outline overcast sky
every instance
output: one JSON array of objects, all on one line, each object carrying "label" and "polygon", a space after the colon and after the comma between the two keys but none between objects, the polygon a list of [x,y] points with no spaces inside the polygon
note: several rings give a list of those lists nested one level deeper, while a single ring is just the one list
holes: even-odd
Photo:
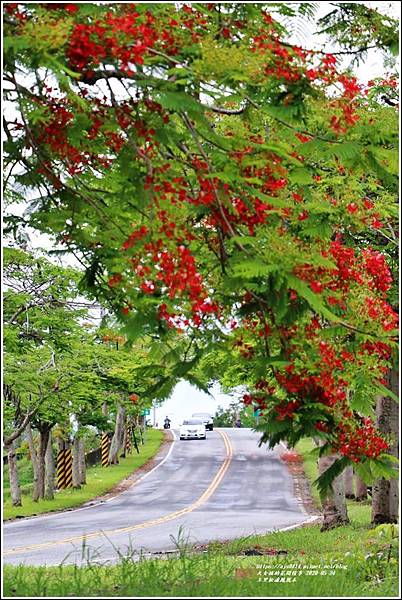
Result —
[{"label": "overcast sky", "polygon": [[[226,407],[239,395],[229,396],[220,392],[219,384],[215,385],[209,396],[195,388],[186,382],[180,382],[176,387],[170,399],[164,402],[163,406],[151,412],[149,420],[158,422],[159,426],[163,426],[163,419],[167,414],[172,421],[172,425],[176,426],[185,418],[189,416],[194,412],[209,412],[213,415],[219,405]],[[370,49],[366,62],[353,69],[359,79],[364,83],[371,79],[384,75],[383,58],[382,52]],[[323,37],[313,36],[314,23],[307,24],[304,19],[302,28],[298,35],[293,35],[289,42],[311,48],[319,48],[329,52],[337,50],[331,45],[326,43]],[[364,2],[368,7],[376,9],[395,18],[399,18],[400,8],[400,2],[375,2]],[[42,248],[46,250],[54,249],[55,245],[50,237],[31,230],[29,234],[31,248]],[[316,19],[332,10],[331,3],[327,2],[320,2]],[[62,263],[81,268],[74,256],[70,255],[61,258]],[[22,214],[27,207],[21,204],[12,207],[13,214]],[[347,67],[347,58],[343,64]]]}]

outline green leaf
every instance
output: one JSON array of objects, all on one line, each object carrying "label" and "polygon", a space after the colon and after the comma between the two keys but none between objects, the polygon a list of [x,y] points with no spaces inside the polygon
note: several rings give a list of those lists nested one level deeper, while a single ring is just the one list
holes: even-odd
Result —
[{"label": "green leaf", "polygon": [[123,331],[127,336],[128,341],[131,342],[146,334],[151,332],[158,325],[158,321],[154,313],[146,312],[137,312],[135,315],[126,319],[123,327]]},{"label": "green leaf", "polygon": [[383,396],[389,397],[393,399],[395,402],[399,403],[399,397],[390,389],[382,384],[378,382],[376,384],[375,390]]},{"label": "green leaf", "polygon": [[392,478],[398,478],[398,471],[395,465],[394,465],[388,460],[384,458],[383,460],[377,459],[370,460],[371,464],[371,471],[375,479],[383,478],[388,480]]},{"label": "green leaf", "polygon": [[392,191],[398,191],[398,177],[392,174],[384,168],[384,166],[379,162],[374,154],[374,150],[367,150],[366,153],[367,162],[370,168],[373,169],[379,178],[384,184],[387,187]]},{"label": "green leaf", "polygon": [[296,276],[289,273],[285,276],[287,276],[288,283],[288,287],[293,289],[302,297],[306,300],[314,311],[331,321],[339,322],[341,319],[330,311],[319,298],[318,295],[313,292],[305,282],[301,280]]},{"label": "green leaf", "polygon": [[179,92],[161,91],[156,94],[156,99],[164,108],[178,112],[185,111],[192,113],[198,113],[203,114],[205,109],[200,102],[190,95],[183,92]]},{"label": "green leaf", "polygon": [[363,389],[359,389],[354,392],[351,397],[350,402],[351,409],[357,412],[362,415],[373,416],[373,405],[372,396],[367,393],[366,387],[361,388]]},{"label": "green leaf", "polygon": [[350,459],[343,457],[338,459],[316,479],[314,483],[319,491],[320,496],[322,500],[330,493],[332,492],[332,486],[334,479],[340,475],[346,467],[350,464]]},{"label": "green leaf", "polygon": [[290,172],[289,177],[289,181],[294,184],[304,185],[309,184],[313,182],[312,173],[305,168],[295,168]]},{"label": "green leaf", "polygon": [[247,258],[243,260],[239,260],[232,265],[232,272],[234,276],[244,278],[242,279],[248,279],[256,277],[263,276],[278,270],[278,265],[268,264],[261,259],[257,258]]},{"label": "green leaf", "polygon": [[354,469],[357,475],[363,480],[366,485],[371,485],[371,482],[372,484],[374,478],[372,473],[371,470],[369,461],[364,461],[366,462],[355,463],[354,465]]}]

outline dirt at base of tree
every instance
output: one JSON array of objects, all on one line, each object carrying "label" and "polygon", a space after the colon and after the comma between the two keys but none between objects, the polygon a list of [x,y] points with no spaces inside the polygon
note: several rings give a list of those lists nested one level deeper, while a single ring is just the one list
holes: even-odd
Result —
[{"label": "dirt at base of tree", "polygon": [[[292,449],[291,454],[295,456],[295,460],[283,460],[292,476],[293,481],[294,493],[295,496],[304,509],[306,513],[311,516],[321,516],[322,514],[316,502],[312,496],[310,484],[304,470],[303,461],[302,457]],[[290,452],[287,450],[280,455],[280,458],[290,455]]]}]

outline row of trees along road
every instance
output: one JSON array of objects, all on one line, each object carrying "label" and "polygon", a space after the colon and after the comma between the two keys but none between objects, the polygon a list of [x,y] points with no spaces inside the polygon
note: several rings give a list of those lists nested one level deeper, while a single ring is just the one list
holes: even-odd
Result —
[{"label": "row of trees along road", "polygon": [[[265,5],[249,3],[172,4],[9,4],[5,21],[5,62],[6,96],[19,116],[6,120],[6,166],[19,168],[9,176],[8,199],[25,201],[27,189],[34,197],[28,215],[8,217],[9,231],[17,233],[27,225],[49,234],[83,259],[87,271],[82,282],[89,294],[112,307],[131,343],[145,335],[163,345],[182,336],[176,364],[160,375],[161,395],[169,392],[179,376],[195,377],[203,383],[233,374],[230,385],[248,385],[243,403],[262,410],[258,428],[270,447],[284,439],[291,447],[303,436],[315,437],[321,472],[318,482],[324,501],[325,528],[347,520],[339,476],[350,465],[367,482],[395,476],[396,444],[388,400],[397,398],[387,374],[395,368],[397,315],[395,290],[397,159],[396,78],[392,71],[398,49],[397,21],[359,3],[334,3],[315,25],[339,51],[312,50],[290,43],[289,32],[306,19],[313,23],[318,5],[308,2]],[[353,75],[353,65],[364,60],[370,47],[385,54],[388,73],[363,85]],[[375,487],[382,507],[372,520],[389,520],[389,483]],[[345,55],[353,59],[350,69],[342,67]]]},{"label": "row of trees along road", "polygon": [[124,347],[124,339],[105,326],[97,327],[89,320],[88,311],[92,304],[79,295],[77,284],[82,274],[70,268],[63,268],[42,257],[33,255],[18,249],[5,248],[4,257],[4,393],[5,438],[4,442],[7,453],[12,503],[17,506],[21,504],[21,495],[16,457],[17,446],[23,440],[27,442],[34,475],[33,500],[53,497],[55,474],[54,450],[73,446],[73,487],[85,484],[84,434],[88,426],[95,427],[99,433],[114,430],[109,457],[109,464],[117,463],[119,454],[124,453],[124,426],[127,420],[134,425],[139,423],[141,410],[150,404],[140,394],[146,389],[144,382],[153,383],[152,377],[137,384],[136,368],[144,366],[145,352],[139,345],[128,353]]}]

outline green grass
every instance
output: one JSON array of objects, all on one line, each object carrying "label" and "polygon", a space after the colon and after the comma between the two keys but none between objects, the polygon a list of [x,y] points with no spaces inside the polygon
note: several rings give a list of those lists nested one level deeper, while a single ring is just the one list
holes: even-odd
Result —
[{"label": "green grass", "polygon": [[[379,548],[369,540],[367,519],[364,513],[364,507],[360,507],[353,517],[351,525],[323,533],[315,526],[242,539],[229,544],[213,544],[205,554],[190,554],[182,545],[179,558],[133,561],[129,554],[116,565],[104,567],[99,565],[51,567],[4,566],[4,595],[10,597],[71,596],[108,597],[233,597],[237,596],[266,597],[377,597],[397,597],[398,585],[398,570],[394,562],[378,568],[365,559],[365,555]],[[306,572],[309,565],[317,566],[319,574],[327,565],[338,565],[334,575],[296,575],[296,582],[269,582],[268,568],[275,572]],[[256,547],[260,550],[271,549],[287,551],[287,555],[267,556],[243,556],[242,551]]]},{"label": "green grass", "polygon": [[19,516],[29,516],[76,507],[108,491],[155,455],[161,444],[163,437],[163,432],[155,429],[148,429],[146,436],[146,442],[144,446],[140,446],[140,455],[133,450],[133,454],[121,459],[118,465],[114,465],[107,468],[97,466],[87,469],[87,484],[80,489],[68,489],[57,492],[53,500],[43,500],[34,503],[28,495],[22,495],[23,507],[12,507],[9,492],[4,489],[3,519],[7,520]]}]

